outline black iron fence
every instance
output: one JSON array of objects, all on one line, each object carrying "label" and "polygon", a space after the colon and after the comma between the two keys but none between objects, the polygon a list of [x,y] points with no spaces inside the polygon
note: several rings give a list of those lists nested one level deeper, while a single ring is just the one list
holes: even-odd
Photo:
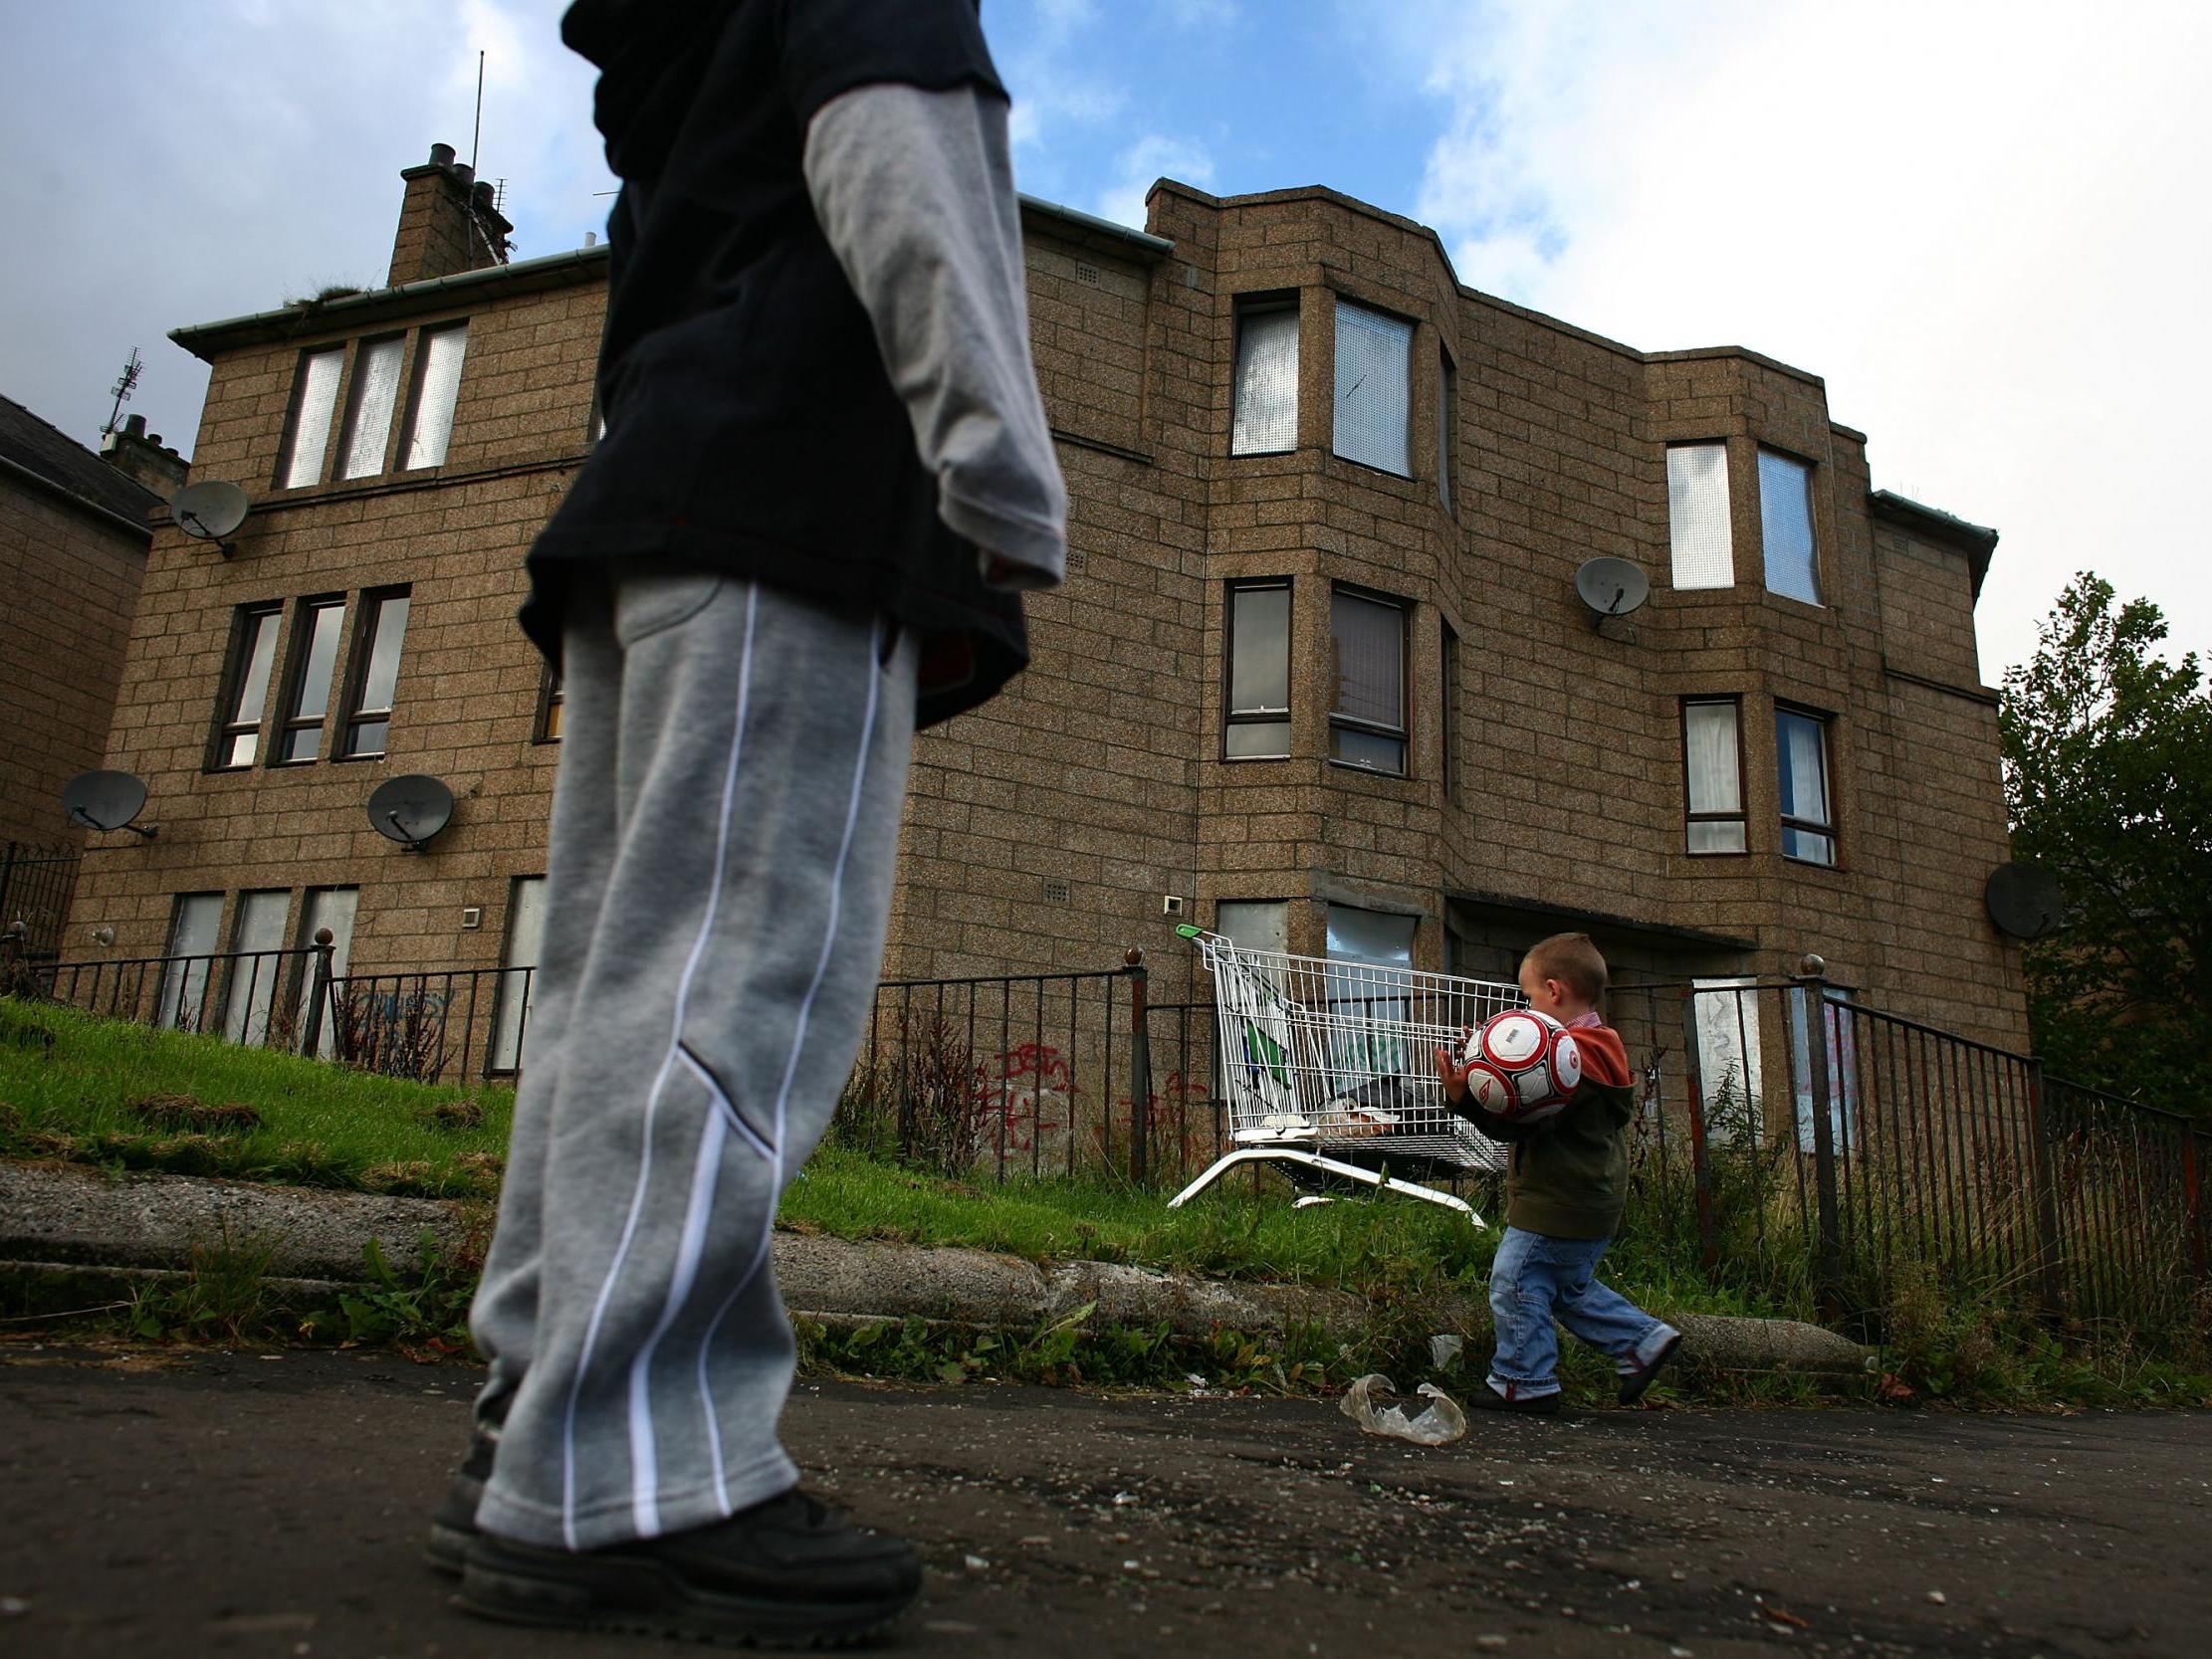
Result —
[{"label": "black iron fence", "polygon": [[2197,1173],[2212,1144],[2212,1127],[2046,1076],[2034,1059],[1865,1005],[1820,977],[1615,988],[1610,1013],[1642,1063],[1643,1110],[1638,1129],[1639,1176],[1678,1248],[1691,1243],[1706,1271],[1774,1282],[1777,1275],[1810,1274],[1809,1288],[1830,1315],[1848,1318],[1883,1307],[1907,1269],[2079,1328],[2175,1330],[2206,1318],[2211,1225]]},{"label": "black iron fence", "polygon": [[365,1069],[422,1082],[511,1077],[519,1072],[535,986],[536,968],[526,967],[441,968],[391,973],[334,975],[329,982],[326,1056]]},{"label": "black iron fence", "polygon": [[319,1046],[328,961],[328,949],[312,946],[299,949],[223,952],[72,962],[23,961],[21,967],[38,993],[99,1017],[126,1020],[161,1028],[217,1035],[242,1044],[315,1052]]},{"label": "black iron fence", "polygon": [[[2201,1326],[2212,1307],[2212,1224],[2199,1173],[2212,1165],[2212,1126],[2050,1078],[2034,1059],[1868,1006],[1818,976],[1615,986],[1608,1005],[1640,1076],[1634,1177],[1659,1245],[1713,1275],[1768,1289],[1799,1277],[1830,1313],[1844,1318],[1882,1307],[1901,1269],[1927,1273],[2081,1329]],[[833,1139],[966,1176],[1109,1175],[1157,1185],[1183,1184],[1227,1148],[1212,1002],[1152,1003],[1141,951],[1119,969],[884,982],[832,1126]],[[515,1073],[529,1022],[536,970],[522,966],[335,975],[328,933],[307,948],[69,963],[32,959],[22,933],[0,934],[0,953],[42,993],[98,1014],[307,1053],[428,1082]]]},{"label": "black iron fence", "polygon": [[21,955],[32,962],[51,961],[59,956],[64,927],[82,854],[76,847],[8,841],[0,844],[0,933],[14,935]]}]

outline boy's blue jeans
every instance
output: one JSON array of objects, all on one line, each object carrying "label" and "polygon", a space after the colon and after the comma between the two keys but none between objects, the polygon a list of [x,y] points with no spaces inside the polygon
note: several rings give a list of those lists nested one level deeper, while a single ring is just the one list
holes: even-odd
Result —
[{"label": "boy's blue jeans", "polygon": [[1508,1227],[1494,1259],[1488,1291],[1497,1340],[1488,1382],[1508,1398],[1530,1398],[1558,1392],[1555,1320],[1583,1341],[1613,1356],[1624,1373],[1647,1363],[1674,1331],[1595,1279],[1595,1270],[1611,1239],[1568,1239]]}]

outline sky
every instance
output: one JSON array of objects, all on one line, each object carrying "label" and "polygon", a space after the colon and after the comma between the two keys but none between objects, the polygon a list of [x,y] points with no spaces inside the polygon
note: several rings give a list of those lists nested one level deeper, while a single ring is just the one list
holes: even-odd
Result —
[{"label": "sky", "polygon": [[[2098,8],[2033,0],[984,0],[984,23],[1014,103],[1015,172],[1024,191],[1132,224],[1161,175],[1225,195],[1320,183],[1436,227],[1462,283],[1649,351],[1740,344],[1824,377],[1833,418],[1868,433],[1874,484],[2002,532],[1977,618],[1985,681],[2033,653],[2038,624],[2082,568],[2162,607],[2171,651],[2212,659],[2212,593],[2196,484],[2208,475],[2193,417],[2211,383],[2212,122],[2191,113],[2212,70],[2212,5],[2128,0]],[[170,328],[269,309],[332,284],[381,284],[406,167],[444,140],[504,187],[521,258],[572,249],[602,224],[611,187],[588,115],[592,71],[557,44],[558,0],[0,0],[0,44],[14,69],[0,111],[0,220],[11,246],[0,284],[0,390],[87,444],[97,443],[118,370],[135,346],[145,367],[126,409],[189,455],[207,369],[165,337]],[[479,51],[486,54],[480,138],[474,132]]]}]

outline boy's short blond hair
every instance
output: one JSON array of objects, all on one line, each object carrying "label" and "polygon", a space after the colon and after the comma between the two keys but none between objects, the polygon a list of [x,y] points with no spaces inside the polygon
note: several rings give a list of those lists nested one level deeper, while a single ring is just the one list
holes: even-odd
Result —
[{"label": "boy's short blond hair", "polygon": [[1539,978],[1562,980],[1581,1000],[1595,1005],[1604,995],[1611,979],[1605,958],[1587,933],[1562,933],[1540,940],[1526,952],[1522,965],[1524,972],[1532,968]]}]

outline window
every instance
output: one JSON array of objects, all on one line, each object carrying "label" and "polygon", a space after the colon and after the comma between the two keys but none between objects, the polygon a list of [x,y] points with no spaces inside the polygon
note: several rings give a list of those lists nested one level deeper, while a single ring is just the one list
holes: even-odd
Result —
[{"label": "window", "polygon": [[[357,908],[358,889],[351,887],[309,889],[305,900],[299,944],[303,950],[314,945],[318,931],[329,928],[333,936],[331,971],[333,978],[342,978],[348,970],[350,941]],[[317,1055],[328,1060],[335,1054],[335,1019],[329,1007],[324,1009]],[[315,986],[311,959],[302,989],[298,1028],[305,1034],[308,1010],[305,1001]]]},{"label": "window", "polygon": [[1325,998],[1329,1012],[1341,1016],[1324,1035],[1333,1092],[1351,1090],[1367,1079],[1416,1067],[1419,1057],[1405,1053],[1405,1034],[1412,1012],[1407,995],[1418,922],[1417,918],[1331,903],[1327,908]]},{"label": "window", "polygon": [[548,664],[543,668],[536,741],[558,741],[562,734],[564,712],[564,686],[561,677]]},{"label": "window", "polygon": [[1244,948],[1281,952],[1288,952],[1288,904],[1283,901],[1223,901],[1217,902],[1215,931]]},{"label": "window", "polygon": [[1700,1102],[1705,1114],[1707,1135],[1722,1141],[1744,1137],[1756,1140],[1762,1091],[1759,993],[1756,979],[1748,977],[1693,978],[1693,1006]]},{"label": "window", "polygon": [[1341,763],[1402,776],[1406,770],[1404,641],[1407,612],[1401,603],[1338,590],[1333,594],[1331,622],[1332,657],[1335,698],[1331,714],[1332,757]]},{"label": "window", "polygon": [[[1290,1114],[1299,1110],[1293,1079],[1291,1005],[1279,993],[1263,999],[1244,1013],[1240,1054],[1234,1045],[1216,1048],[1216,1098],[1228,1098],[1232,1072],[1242,1072],[1234,1081],[1260,1098],[1270,1111]],[[1216,908],[1215,930],[1243,948],[1283,952],[1288,950],[1288,905],[1282,901],[1219,901]]]},{"label": "window", "polygon": [[546,882],[543,876],[517,877],[511,885],[506,943],[488,1068],[495,1073],[519,1070],[537,967],[541,959],[546,918]]},{"label": "window", "polygon": [[211,749],[210,765],[216,770],[249,767],[259,755],[260,724],[265,713],[274,664],[282,607],[271,603],[242,607],[237,611],[218,724]]},{"label": "window", "polygon": [[1734,579],[1725,444],[1713,443],[1673,446],[1666,451],[1672,585],[1678,589],[1723,588],[1733,585]]},{"label": "window", "polygon": [[1227,591],[1229,615],[1228,690],[1224,720],[1224,756],[1228,758],[1284,758],[1290,753],[1289,655],[1291,589],[1287,582],[1261,585],[1232,584]]},{"label": "window", "polygon": [[1686,807],[1686,849],[1691,854],[1741,853],[1747,851],[1741,782],[1739,710],[1735,699],[1717,700],[1685,700],[1681,706]]},{"label": "window", "polygon": [[279,729],[274,764],[310,762],[319,757],[323,725],[328,713],[344,614],[344,599],[337,597],[303,600],[295,618],[293,658],[286,700],[286,712]]},{"label": "window", "polygon": [[1440,671],[1439,727],[1443,792],[1447,801],[1455,799],[1458,785],[1458,768],[1456,750],[1458,738],[1457,707],[1459,695],[1459,639],[1447,621],[1440,624]]},{"label": "window", "polygon": [[466,322],[423,330],[418,349],[401,468],[411,470],[441,466],[446,459],[468,335]]},{"label": "window", "polygon": [[328,449],[345,348],[338,346],[303,354],[291,416],[280,463],[278,482],[280,488],[311,486],[320,481]]},{"label": "window", "polygon": [[351,686],[341,752],[345,757],[373,757],[385,754],[397,674],[410,605],[410,590],[398,589],[363,596],[364,612],[354,646],[354,665],[348,680]]},{"label": "window", "polygon": [[1230,454],[1239,456],[1290,452],[1297,444],[1298,312],[1295,306],[1278,303],[1241,306],[1238,311]]},{"label": "window", "polygon": [[[1851,1009],[1851,990],[1828,985],[1821,995],[1825,1077],[1831,1148],[1838,1157],[1850,1155],[1859,1138],[1859,1063],[1856,1022]],[[1810,1031],[1814,991],[1808,986],[1793,986],[1790,991],[1790,1031],[1793,1091],[1799,1149],[1809,1154],[1818,1151],[1818,1127],[1815,1115],[1816,1092]]]},{"label": "window", "polygon": [[1414,325],[1340,300],[1336,306],[1334,452],[1339,457],[1404,477],[1410,477],[1410,351]]},{"label": "window", "polygon": [[1455,368],[1448,353],[1439,351],[1438,372],[1438,394],[1437,414],[1437,474],[1439,502],[1447,514],[1453,511],[1451,482],[1455,435],[1456,383]]},{"label": "window", "polygon": [[157,1026],[196,1032],[204,1027],[211,958],[216,950],[224,898],[220,892],[178,895],[175,900],[168,943],[156,1008]]},{"label": "window", "polygon": [[1837,863],[1828,759],[1827,721],[1820,716],[1780,707],[1776,713],[1776,740],[1783,853],[1787,858],[1828,867]]},{"label": "window", "polygon": [[361,342],[356,352],[339,452],[337,479],[348,480],[383,473],[404,355],[403,336],[394,335]]},{"label": "window", "polygon": [[285,927],[292,901],[289,889],[241,893],[233,925],[232,950],[237,953],[230,965],[230,977],[223,1030],[231,1042],[259,1046],[267,1041],[280,978],[284,967]]},{"label": "window", "polygon": [[1813,604],[1820,604],[1811,508],[1811,470],[1806,464],[1772,451],[1760,450],[1758,460],[1766,586],[1772,592]]}]

